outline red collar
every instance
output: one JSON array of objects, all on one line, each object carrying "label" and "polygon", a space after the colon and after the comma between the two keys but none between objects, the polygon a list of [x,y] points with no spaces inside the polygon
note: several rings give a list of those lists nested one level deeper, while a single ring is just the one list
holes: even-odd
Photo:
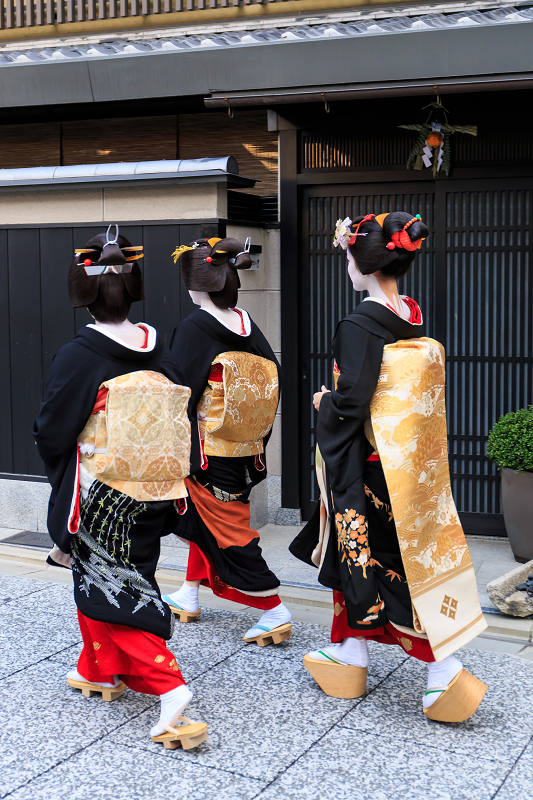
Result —
[{"label": "red collar", "polygon": [[[410,314],[409,323],[415,325],[421,324],[422,320],[422,316],[421,311],[417,303],[411,298],[403,295],[402,299],[408,306],[410,310]],[[397,311],[387,302],[387,307],[400,317]]]}]

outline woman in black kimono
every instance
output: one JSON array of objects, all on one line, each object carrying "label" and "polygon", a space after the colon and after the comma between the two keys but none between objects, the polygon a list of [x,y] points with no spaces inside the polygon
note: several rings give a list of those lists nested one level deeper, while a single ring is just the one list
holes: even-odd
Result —
[{"label": "woman in black kimono", "polygon": [[[172,637],[174,617],[162,599],[154,575],[160,552],[160,539],[174,528],[177,515],[172,497],[186,493],[164,483],[156,491],[171,497],[160,501],[140,501],[132,496],[131,483],[118,482],[124,492],[94,477],[92,465],[103,451],[90,444],[85,432],[107,412],[106,407],[114,380],[122,376],[137,378],[144,375],[183,394],[185,410],[189,390],[174,385],[184,383],[157,332],[146,324],[133,325],[127,318],[131,303],[143,298],[143,281],[137,258],[142,257],[117,230],[114,238],[100,233],[77,252],[69,270],[69,294],[73,307],[87,307],[95,322],[81,329],[72,342],[62,347],[53,360],[44,397],[33,431],[52,489],[49,505],[48,530],[55,545],[48,562],[72,567],[75,599],[84,646],[76,669],[67,674],[68,683],[88,697],[99,692],[105,700],[114,700],[128,688],[161,697],[160,721],[151,731],[153,739],[173,748],[179,740],[186,749],[207,738],[206,725],[184,726],[173,734],[173,727],[193,696],[164,640]],[[185,416],[184,428],[188,439],[188,424]],[[145,493],[151,487],[143,484]]]},{"label": "woman in black kimono", "polygon": [[[329,392],[324,385],[313,397],[317,412],[317,473],[323,498],[314,516],[290,546],[293,555],[319,568],[319,582],[333,590],[334,614],[330,645],[306,655],[304,665],[327,693],[339,697],[359,697],[365,690],[369,658],[367,639],[401,646],[408,654],[429,664],[428,690],[423,699],[424,713],[435,720],[458,721],[473,714],[487,687],[464,670],[453,652],[484,628],[466,544],[449,491],[448,517],[439,513],[435,503],[422,507],[427,476],[440,456],[445,473],[443,487],[449,489],[445,430],[431,409],[435,397],[445,396],[443,379],[437,393],[431,370],[417,372],[419,351],[437,354],[432,365],[444,366],[437,341],[422,338],[422,314],[415,300],[398,294],[397,280],[406,273],[429,230],[419,217],[401,211],[377,216],[370,214],[355,220],[338,221],[334,243],[347,250],[349,275],[356,291],[367,291],[370,295],[338,325],[333,341],[335,389]],[[378,450],[370,422],[374,399],[386,382],[392,385],[386,400],[386,413],[399,408],[399,428],[389,418]],[[399,385],[390,361],[383,368],[384,355],[397,341],[408,375],[421,374],[418,399],[409,388],[407,379]],[[420,575],[426,569],[437,596],[432,599],[421,590],[413,601],[404,562],[413,552],[418,560],[415,566]],[[471,623],[454,626],[458,593],[453,589],[448,597],[445,581],[455,579],[456,571],[470,592],[460,611],[470,603]],[[407,550],[401,548],[394,516],[396,508],[405,507],[411,492],[415,498]],[[425,537],[421,556],[418,550],[417,532],[424,515],[435,518],[435,545]],[[437,430],[439,449],[422,448],[415,427],[427,423]],[[386,456],[387,464],[396,457],[394,494],[387,482],[382,462]],[[405,470],[409,460],[415,461],[421,479],[412,481]],[[444,596],[444,609],[425,614],[430,603],[440,602]],[[425,630],[432,633],[433,649],[420,621],[423,610],[426,619]],[[438,538],[446,524],[445,543],[439,553]],[[405,442],[407,455],[395,456]],[[460,679],[454,693],[447,691]],[[457,560],[462,566],[454,571]],[[465,685],[468,702],[463,697]]]},{"label": "woman in black kimono", "polygon": [[[218,596],[263,610],[261,618],[245,635],[245,642],[276,643],[291,636],[290,613],[278,597],[279,581],[262,557],[258,532],[250,528],[249,496],[253,487],[266,478],[265,451],[278,401],[278,363],[268,342],[246,311],[237,307],[239,280],[237,270],[251,266],[251,258],[241,243],[233,238],[197,241],[177,249],[174,255],[180,262],[182,277],[194,303],[201,306],[181,322],[175,332],[170,351],[187,385],[191,387],[190,416],[192,432],[191,478],[186,481],[189,494],[175,534],[190,542],[187,579],[179,590],[164,597],[184,622],[199,615],[198,586],[207,585]],[[227,426],[231,414],[233,418],[233,432]],[[221,417],[225,412],[227,421],[221,424]]]}]

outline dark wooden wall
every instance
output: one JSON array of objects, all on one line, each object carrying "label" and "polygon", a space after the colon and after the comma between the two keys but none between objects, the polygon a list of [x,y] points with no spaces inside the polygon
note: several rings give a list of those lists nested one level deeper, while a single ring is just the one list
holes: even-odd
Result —
[{"label": "dark wooden wall", "polygon": [[[43,468],[31,435],[31,427],[43,395],[43,389],[51,362],[58,349],[69,341],[80,327],[92,321],[86,310],[72,310],[68,298],[66,278],[75,247],[82,247],[94,234],[102,231],[102,226],[92,226],[0,229],[0,334],[2,345],[0,352],[0,473],[27,475],[43,475]],[[140,263],[144,273],[146,300],[133,304],[130,319],[134,322],[143,320],[157,328],[167,342],[177,322],[191,310],[192,304],[180,281],[178,269],[170,256],[176,245],[203,236],[224,235],[223,224],[179,223],[171,224],[120,225],[120,230],[134,245],[143,244],[145,256]]]},{"label": "dark wooden wall", "polygon": [[454,134],[452,176],[433,178],[430,170],[408,171],[405,164],[417,134],[398,128],[398,124],[424,122],[429,110],[420,108],[434,98],[407,98],[333,104],[328,115],[321,106],[281,109],[280,156],[281,263],[298,265],[281,271],[283,372],[290,377],[283,388],[283,463],[282,506],[300,507],[307,518],[318,495],[313,467],[314,448],[312,396],[322,383],[331,384],[331,340],[337,322],[362,298],[356,298],[346,274],[344,255],[331,247],[336,219],[371,212],[378,213],[396,209],[422,213],[432,231],[402,289],[420,302],[426,321],[426,331],[442,341],[447,351],[447,391],[450,464],[454,495],[467,532],[504,535],[498,472],[486,456],[486,440],[491,426],[502,413],[529,405],[533,392],[533,328],[529,321],[533,300],[530,230],[533,223],[533,145],[522,117],[532,92],[510,92],[491,95],[445,97],[451,124],[479,125],[478,137]]},{"label": "dark wooden wall", "polygon": [[258,182],[254,188],[246,189],[247,193],[263,196],[278,194],[278,168],[277,133],[267,131],[267,115],[265,110],[237,110],[231,119],[225,111],[150,116],[67,120],[50,122],[37,122],[0,125],[0,169],[7,168],[159,160],[215,157],[232,155],[236,158],[241,174],[255,178]]}]

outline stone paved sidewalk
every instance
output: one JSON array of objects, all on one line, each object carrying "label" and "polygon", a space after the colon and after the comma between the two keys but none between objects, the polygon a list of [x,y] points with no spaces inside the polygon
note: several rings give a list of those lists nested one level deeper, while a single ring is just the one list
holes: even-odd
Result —
[{"label": "stone paved sidewalk", "polygon": [[204,608],[200,621],[178,626],[170,644],[195,695],[188,714],[209,724],[209,740],[194,751],[167,751],[151,742],[147,733],[157,717],[158,700],[129,691],[109,705],[97,697],[86,699],[65,684],[65,671],[75,666],[81,643],[70,586],[0,574],[0,705],[3,719],[0,750],[0,796],[16,800],[162,800],[170,798],[242,800],[287,798],[297,800],[368,800],[441,800],[512,800],[530,795],[533,770],[533,667],[527,660],[497,653],[462,650],[464,664],[489,685],[489,692],[475,716],[464,724],[444,725],[427,721],[421,712],[421,696],[425,686],[425,667],[395,648],[371,643],[371,662],[367,695],[358,700],[339,700],[324,696],[300,663],[306,651],[327,641],[326,627],[295,622],[293,638],[276,647],[261,648],[243,643],[242,636],[253,616],[245,612]]}]

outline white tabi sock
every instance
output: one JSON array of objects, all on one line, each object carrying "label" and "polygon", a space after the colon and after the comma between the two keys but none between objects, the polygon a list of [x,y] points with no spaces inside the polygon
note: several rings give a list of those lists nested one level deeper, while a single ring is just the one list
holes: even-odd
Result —
[{"label": "white tabi sock", "polygon": [[[160,696],[161,704],[161,709],[159,723],[170,726],[174,726],[182,713],[193,698],[193,694],[187,685],[181,685],[165,693]],[[150,736],[158,736],[165,733],[165,729],[160,724],[153,726],[150,732]]]},{"label": "white tabi sock", "polygon": [[120,682],[119,676],[113,675],[114,683],[103,682],[91,681],[84,677],[76,670],[72,670],[67,673],[67,678],[72,680],[90,683],[99,686],[106,688],[113,688],[118,686]]},{"label": "white tabi sock", "polygon": [[366,638],[349,637],[344,639],[342,643],[332,644],[318,651],[313,651],[309,653],[310,657],[317,660],[330,661],[361,668],[367,668],[369,664],[369,652]]},{"label": "white tabi sock", "polygon": [[252,638],[260,633],[264,633],[265,631],[256,627],[257,626],[261,626],[270,630],[290,622],[291,618],[291,614],[287,607],[282,603],[281,603],[272,609],[266,611],[252,628],[247,631],[244,638]]},{"label": "white tabi sock", "polygon": [[462,663],[454,656],[452,655],[439,662],[433,662],[429,663],[427,686],[429,694],[425,694],[423,698],[423,707],[428,708],[440,697],[442,693],[453,679],[462,669]]},{"label": "white tabi sock", "polygon": [[199,610],[198,595],[198,587],[191,587],[184,583],[179,590],[168,596],[172,603],[184,610],[190,613],[195,613]]}]

